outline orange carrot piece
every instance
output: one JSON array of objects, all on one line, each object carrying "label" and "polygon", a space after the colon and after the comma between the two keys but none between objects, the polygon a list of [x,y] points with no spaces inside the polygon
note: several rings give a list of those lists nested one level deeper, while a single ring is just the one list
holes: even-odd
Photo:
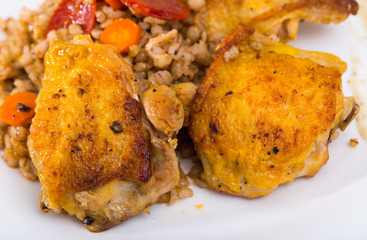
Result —
[{"label": "orange carrot piece", "polygon": [[106,27],[102,33],[100,39],[102,43],[106,44],[110,44],[118,47],[121,53],[125,53],[130,46],[139,43],[141,34],[141,30],[140,26],[136,24],[136,23],[129,19],[125,19],[121,18],[114,21],[108,25]]},{"label": "orange carrot piece", "polygon": [[107,2],[114,10],[118,10],[122,8],[123,8],[124,4],[120,1],[122,0],[105,0],[105,2]]},{"label": "orange carrot piece", "polygon": [[6,98],[2,105],[0,107],[0,118],[3,123],[15,126],[21,125],[34,117],[35,113],[36,101],[36,94],[29,92],[19,92],[21,93],[16,93]]}]

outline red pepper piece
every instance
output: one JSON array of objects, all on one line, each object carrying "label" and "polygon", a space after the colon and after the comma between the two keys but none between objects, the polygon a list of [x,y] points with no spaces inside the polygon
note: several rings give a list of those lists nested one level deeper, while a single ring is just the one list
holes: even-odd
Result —
[{"label": "red pepper piece", "polygon": [[71,24],[77,24],[81,26],[84,33],[89,35],[95,24],[95,13],[97,9],[97,2],[98,1],[94,0],[92,4],[85,2],[87,1],[73,0],[62,0],[59,5],[51,19],[48,26],[46,30],[45,37],[51,30],[55,30],[67,27]]},{"label": "red pepper piece", "polygon": [[121,0],[125,5],[130,7],[134,9],[138,12],[145,16],[150,16],[162,19],[171,20],[178,20],[188,18],[190,15],[190,9],[187,3],[183,2],[179,0]]}]

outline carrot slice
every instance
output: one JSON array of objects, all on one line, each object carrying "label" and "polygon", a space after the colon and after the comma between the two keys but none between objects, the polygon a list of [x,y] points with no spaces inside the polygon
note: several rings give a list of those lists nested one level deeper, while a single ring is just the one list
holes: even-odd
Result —
[{"label": "carrot slice", "polygon": [[134,9],[138,12],[145,16],[150,16],[163,19],[170,20],[176,20],[188,18],[190,15],[190,9],[187,3],[180,0],[121,0],[125,5],[130,7]]},{"label": "carrot slice", "polygon": [[71,24],[77,24],[81,26],[85,34],[90,34],[95,24],[95,13],[97,9],[97,4],[96,0],[93,0],[93,3],[91,4],[85,1],[75,0],[62,0],[59,5],[51,19],[48,26],[46,30],[45,37],[47,37],[47,35],[51,30],[55,30],[67,27]]},{"label": "carrot slice", "polygon": [[35,114],[36,100],[36,94],[29,92],[19,92],[21,93],[16,93],[6,98],[2,105],[0,107],[0,118],[3,123],[15,126],[21,125],[31,119],[32,119]]},{"label": "carrot slice", "polygon": [[105,2],[107,2],[113,9],[117,10],[122,9],[125,5],[120,1],[122,0],[105,0]]},{"label": "carrot slice", "polygon": [[118,47],[121,53],[125,53],[130,45],[139,44],[141,34],[141,30],[140,26],[136,24],[136,23],[129,19],[125,19],[121,18],[113,21],[113,22],[106,26],[100,37],[101,42],[105,44],[110,44]]}]

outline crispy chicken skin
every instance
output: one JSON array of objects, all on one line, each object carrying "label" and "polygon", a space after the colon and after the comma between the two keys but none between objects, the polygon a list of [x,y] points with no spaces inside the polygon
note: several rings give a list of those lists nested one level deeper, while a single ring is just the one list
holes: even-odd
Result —
[{"label": "crispy chicken skin", "polygon": [[[345,98],[342,93],[341,76],[346,69],[346,64],[331,54],[304,51],[279,43],[270,46],[262,43],[250,44],[258,41],[252,30],[240,27],[224,41],[197,92],[191,111],[191,123],[189,131],[204,169],[200,177],[216,190],[239,196],[253,198],[268,194],[280,184],[291,182],[297,177],[305,176],[310,177],[317,173],[321,167],[328,159],[328,143],[337,128],[344,129],[358,112],[358,107],[353,98]],[[239,55],[233,60],[225,60],[226,52],[235,47],[239,50]],[[255,50],[252,45],[261,46],[261,50]]]},{"label": "crispy chicken skin", "polygon": [[37,99],[36,115],[32,122],[28,143],[31,157],[37,169],[42,188],[40,206],[43,211],[66,212],[71,215],[75,215],[86,224],[90,231],[102,231],[140,212],[146,207],[157,201],[159,197],[175,187],[179,178],[178,162],[173,149],[168,143],[156,137],[155,130],[150,125],[142,111],[137,96],[137,88],[131,67],[123,60],[115,47],[101,44],[94,44],[89,36],[77,36],[71,44],[55,40],[45,58],[45,73],[42,82],[42,88]]},{"label": "crispy chicken skin", "polygon": [[344,20],[351,14],[356,14],[358,10],[358,3],[354,0],[272,0],[268,1],[248,0],[206,0],[207,14],[206,19],[208,26],[208,33],[210,41],[217,42],[223,40],[228,34],[237,28],[239,24],[254,28],[263,34],[276,36],[284,41],[289,40],[295,40],[299,21],[304,20],[319,23],[338,23]]}]

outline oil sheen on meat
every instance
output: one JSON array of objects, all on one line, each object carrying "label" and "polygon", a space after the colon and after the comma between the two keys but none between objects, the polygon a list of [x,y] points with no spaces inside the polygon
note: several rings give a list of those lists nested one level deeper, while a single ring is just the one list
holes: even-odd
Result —
[{"label": "oil sheen on meat", "polygon": [[[205,172],[200,176],[214,189],[235,195],[253,198],[268,194],[280,184],[291,182],[297,177],[303,176],[312,177],[328,159],[327,146],[336,128],[344,129],[359,110],[353,98],[345,98],[342,93],[341,76],[347,65],[334,55],[324,53],[303,51],[280,43],[272,45],[268,45],[257,42],[256,46],[262,45],[260,50],[251,47],[257,35],[252,35],[253,30],[241,27],[228,37],[222,45],[199,88],[192,107],[190,131]],[[232,60],[225,59],[226,52],[234,47],[239,49],[239,56]]]},{"label": "oil sheen on meat", "polygon": [[137,88],[131,67],[122,58],[116,47],[93,43],[89,36],[78,36],[71,44],[56,40],[51,46],[45,58],[45,72],[37,102],[36,115],[32,122],[28,143],[32,159],[38,171],[40,181],[43,187],[41,194],[41,208],[46,211],[60,212],[65,211],[71,215],[75,215],[88,226],[90,231],[101,231],[124,220],[140,212],[146,207],[158,200],[160,196],[169,191],[177,184],[179,173],[177,159],[171,146],[163,140],[154,137],[154,131],[144,117],[137,96]]},{"label": "oil sheen on meat", "polygon": [[358,10],[358,3],[354,0],[271,0],[267,1],[247,0],[206,0],[207,14],[206,19],[208,26],[209,39],[215,42],[223,40],[228,34],[237,28],[239,24],[254,28],[258,31],[269,36],[272,35],[283,40],[294,40],[297,33],[299,21],[304,20],[316,23],[338,23],[344,20],[351,14],[356,14]]}]

